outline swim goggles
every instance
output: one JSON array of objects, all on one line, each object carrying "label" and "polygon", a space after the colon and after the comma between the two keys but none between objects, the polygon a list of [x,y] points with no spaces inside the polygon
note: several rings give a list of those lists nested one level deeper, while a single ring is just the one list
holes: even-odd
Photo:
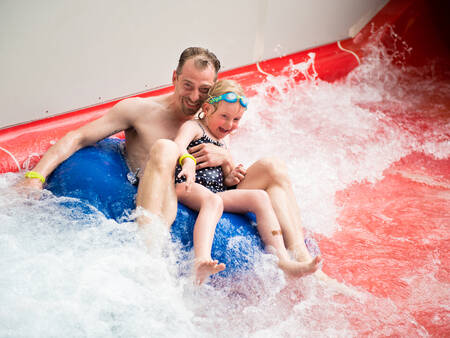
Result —
[{"label": "swim goggles", "polygon": [[237,95],[236,93],[232,92],[228,92],[226,93],[215,97],[211,97],[206,101],[209,103],[215,103],[220,101],[223,100],[230,103],[235,103],[239,98],[239,102],[242,107],[247,108],[248,104],[248,99],[244,96]]}]

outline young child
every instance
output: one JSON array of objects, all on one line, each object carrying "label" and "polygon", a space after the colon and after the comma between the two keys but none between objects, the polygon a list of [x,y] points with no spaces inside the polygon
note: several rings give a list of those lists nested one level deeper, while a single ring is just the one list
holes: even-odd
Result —
[{"label": "young child", "polygon": [[248,102],[239,83],[229,80],[220,80],[209,90],[209,98],[203,105],[198,119],[185,122],[180,129],[175,139],[180,149],[180,158],[175,172],[176,192],[179,201],[192,209],[199,211],[194,228],[194,248],[195,258],[194,271],[196,283],[201,284],[209,276],[225,269],[225,265],[211,258],[211,249],[216,225],[224,211],[238,213],[253,212],[256,217],[258,231],[264,244],[275,249],[275,253],[279,259],[278,265],[287,274],[297,277],[316,271],[321,260],[319,256],[308,262],[298,262],[291,259],[284,245],[281,229],[267,193],[262,190],[226,189],[239,183],[245,177],[245,169],[240,165],[228,170],[221,167],[213,167],[196,170],[196,162],[193,156],[188,153],[187,149],[202,143],[212,143],[221,147],[225,146],[223,138],[239,127],[239,122],[245,112]]}]

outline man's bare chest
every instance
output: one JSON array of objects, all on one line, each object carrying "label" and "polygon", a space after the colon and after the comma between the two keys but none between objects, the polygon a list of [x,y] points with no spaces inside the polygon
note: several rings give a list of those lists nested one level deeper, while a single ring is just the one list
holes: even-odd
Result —
[{"label": "man's bare chest", "polygon": [[126,133],[127,140],[133,143],[138,143],[140,148],[144,148],[147,152],[151,147],[158,139],[169,139],[173,140],[176,136],[179,128],[179,126],[168,123],[164,121],[150,121],[146,123],[139,123],[129,130]]}]

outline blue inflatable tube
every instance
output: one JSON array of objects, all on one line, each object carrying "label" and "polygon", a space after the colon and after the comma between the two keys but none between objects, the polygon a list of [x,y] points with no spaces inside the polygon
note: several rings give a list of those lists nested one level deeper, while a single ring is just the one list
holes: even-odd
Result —
[{"label": "blue inflatable tube", "polygon": [[[46,188],[55,195],[75,198],[80,201],[80,206],[86,213],[93,212],[84,203],[94,207],[103,213],[106,217],[114,219],[119,222],[127,220],[126,216],[135,208],[135,196],[138,189],[127,180],[128,168],[120,150],[122,140],[110,138],[99,142],[95,145],[81,149],[61,164],[48,178]],[[212,251],[212,257],[226,264],[227,269],[219,274],[224,275],[241,270],[251,269],[256,255],[262,252],[263,246],[257,231],[253,215],[243,215],[224,213],[216,228]],[[191,250],[193,243],[193,228],[197,216],[196,212],[179,203],[176,219],[171,228],[172,239],[179,242],[185,252]]]}]

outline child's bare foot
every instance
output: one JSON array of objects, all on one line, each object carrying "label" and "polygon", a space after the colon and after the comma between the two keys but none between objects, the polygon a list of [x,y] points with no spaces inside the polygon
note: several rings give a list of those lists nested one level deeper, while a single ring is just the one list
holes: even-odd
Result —
[{"label": "child's bare foot", "polygon": [[286,273],[291,276],[296,277],[300,277],[309,274],[313,273],[318,270],[321,260],[321,256],[317,256],[308,262],[300,262],[292,260],[279,260],[279,267]]},{"label": "child's bare foot", "polygon": [[195,281],[197,285],[201,285],[210,275],[217,273],[224,270],[226,266],[222,263],[219,264],[217,260],[199,258],[195,260],[194,268],[195,280]]}]

